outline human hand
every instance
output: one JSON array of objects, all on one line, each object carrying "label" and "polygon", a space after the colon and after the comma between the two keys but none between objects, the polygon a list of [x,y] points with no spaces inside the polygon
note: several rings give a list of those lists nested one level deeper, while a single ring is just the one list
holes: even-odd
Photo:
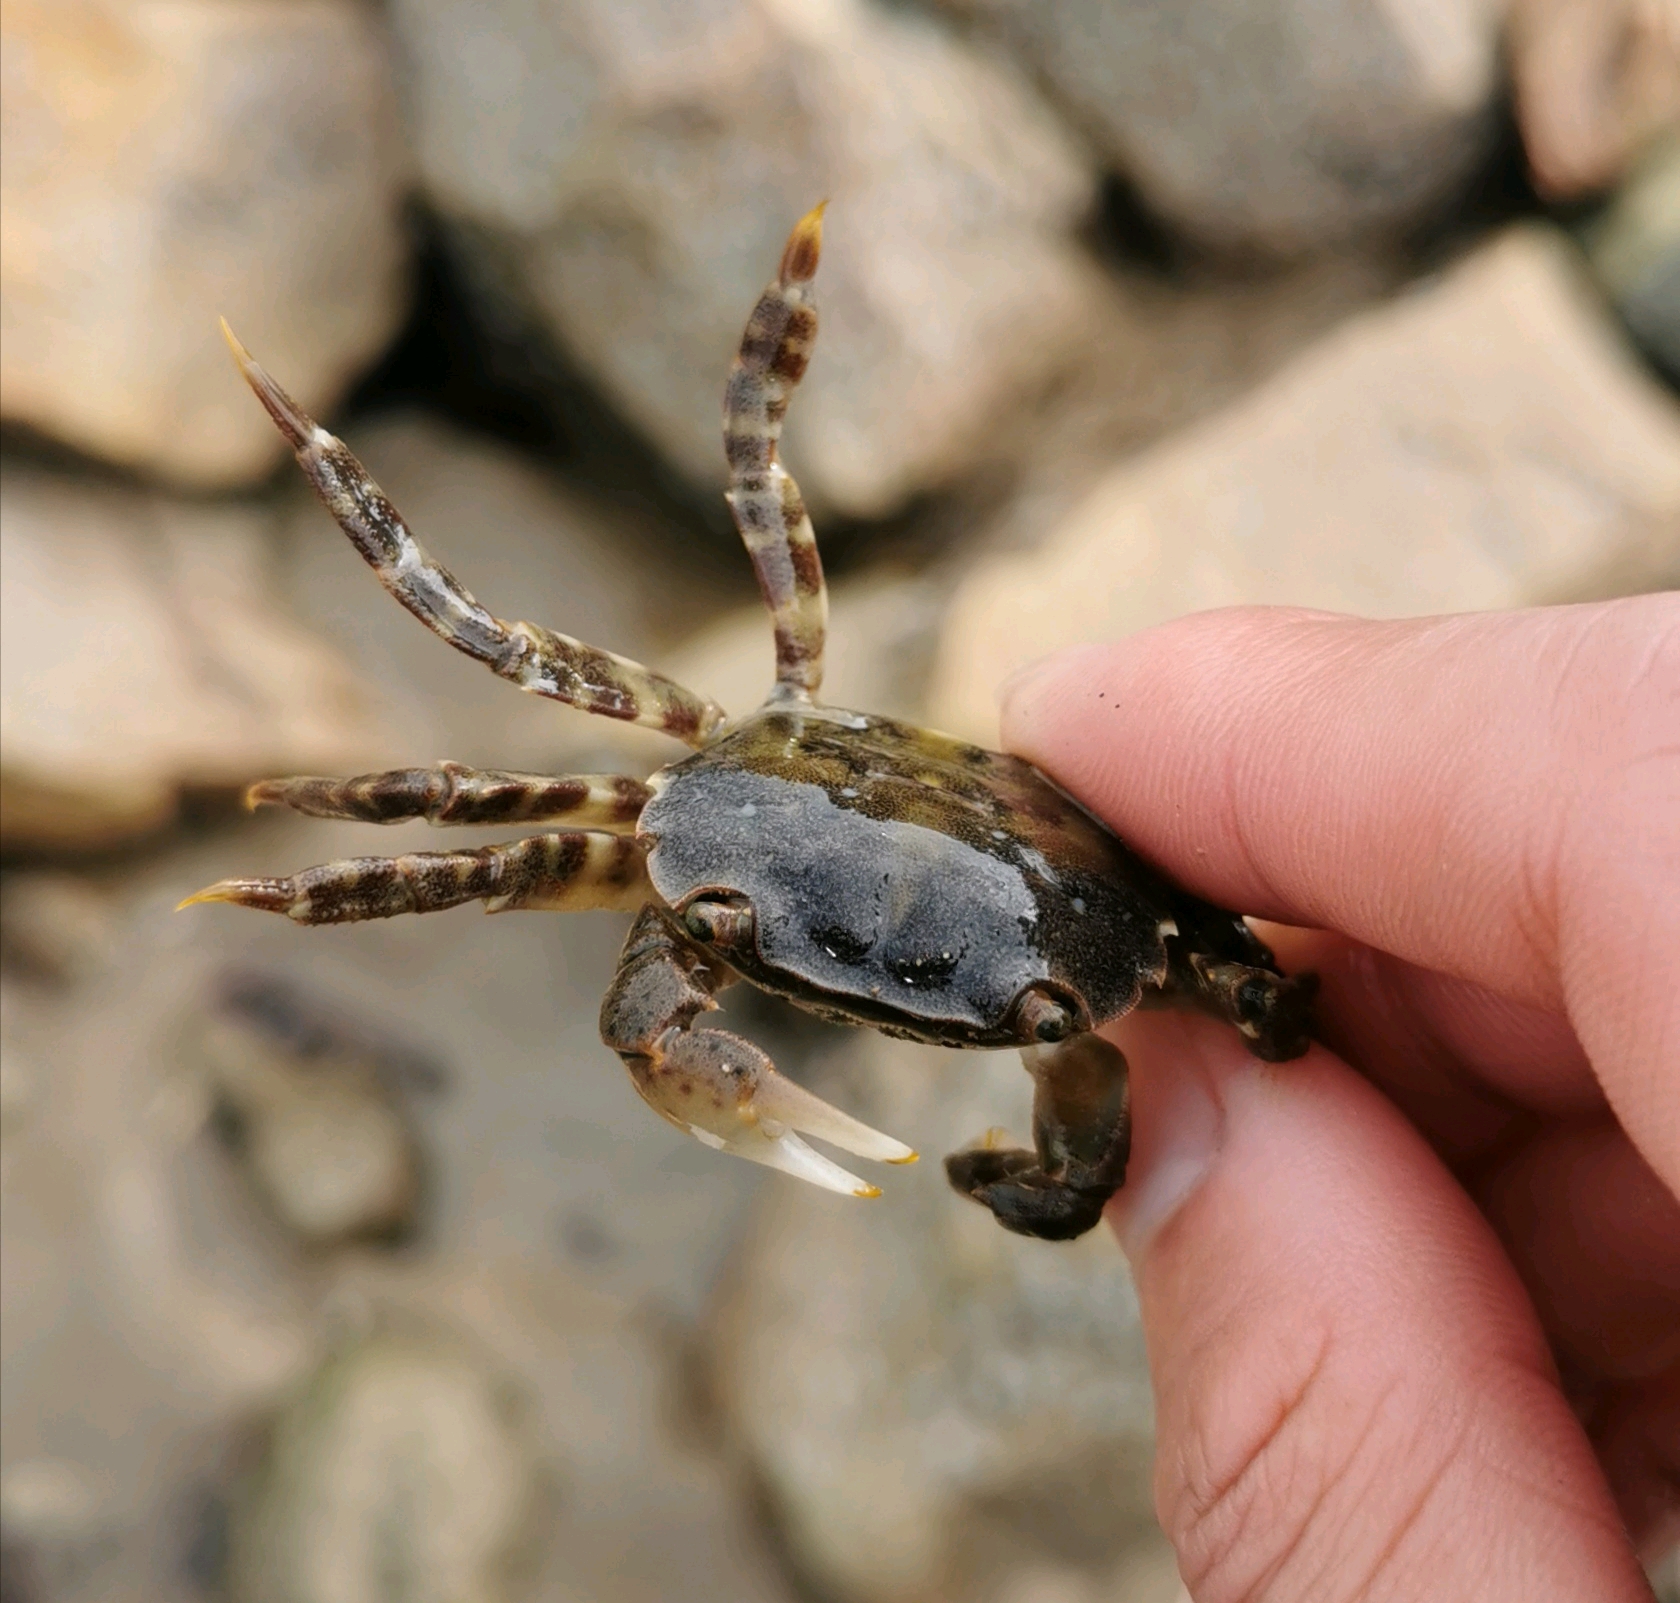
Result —
[{"label": "human hand", "polygon": [[1670,595],[1590,606],[1388,623],[1268,608],[1201,614],[1118,643],[1064,651],[1020,675],[1005,692],[1004,743],[1037,764],[1193,892],[1291,927],[1264,929],[1286,971],[1319,970],[1322,1045],[1294,1064],[1260,1065],[1231,1031],[1200,1017],[1135,1012],[1111,1031],[1131,1061],[1135,1134],[1129,1178],[1109,1211],[1136,1273],[1158,1402],[1157,1508],[1196,1603],[1230,1599],[1628,1600],[1650,1597],[1639,1563],[1680,1534],[1680,598]]}]

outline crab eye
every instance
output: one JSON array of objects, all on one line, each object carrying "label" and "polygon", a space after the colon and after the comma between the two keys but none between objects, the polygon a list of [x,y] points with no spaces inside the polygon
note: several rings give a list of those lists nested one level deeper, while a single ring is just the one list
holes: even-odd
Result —
[{"label": "crab eye", "polygon": [[753,915],[750,905],[734,900],[700,898],[690,904],[683,914],[684,926],[693,938],[712,947],[737,947],[750,940],[753,926]]},{"label": "crab eye", "polygon": [[1040,989],[1034,988],[1027,991],[1018,1005],[1017,1016],[1024,1038],[1047,1044],[1060,1042],[1076,1032],[1079,1026],[1076,1013],[1060,999]]}]

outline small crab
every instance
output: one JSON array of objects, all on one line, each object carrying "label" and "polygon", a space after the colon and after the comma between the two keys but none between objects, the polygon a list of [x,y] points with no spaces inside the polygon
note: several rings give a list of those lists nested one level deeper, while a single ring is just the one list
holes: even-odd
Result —
[{"label": "small crab", "polygon": [[480,899],[489,911],[623,909],[636,914],[599,1022],[653,1110],[706,1144],[855,1197],[880,1194],[800,1138],[808,1135],[863,1159],[904,1164],[917,1155],[781,1076],[757,1046],[705,1022],[721,989],[740,978],[827,1019],[955,1048],[1019,1047],[1034,1085],[1032,1150],[989,1139],[945,1159],[950,1182],[1020,1234],[1063,1240],[1089,1231],[1123,1178],[1130,1134],[1125,1059],[1096,1029],[1139,1005],[1193,1006],[1234,1024],[1262,1060],[1286,1060],[1306,1051],[1313,976],[1286,977],[1243,920],[1177,889],[1026,762],[897,721],[820,704],[827,599],[812,524],[776,447],[791,393],[806,369],[818,324],[810,290],[821,248],[821,206],[799,221],[747,325],[724,392],[728,498],[773,621],[777,680],[760,709],[732,722],[718,706],[645,667],[533,624],[498,620],[425,551],[346,445],[306,416],[222,325],[243,374],[288,441],[322,501],[391,594],[439,636],[522,688],[590,712],[658,728],[697,749],[648,779],[476,771],[453,763],[338,779],[302,777],[259,782],[248,797],[315,816],[384,824],[421,817],[436,825],[561,823],[573,826],[479,849],[336,860],[287,878],[225,879],[183,902],[232,902],[316,925],[429,912]]}]

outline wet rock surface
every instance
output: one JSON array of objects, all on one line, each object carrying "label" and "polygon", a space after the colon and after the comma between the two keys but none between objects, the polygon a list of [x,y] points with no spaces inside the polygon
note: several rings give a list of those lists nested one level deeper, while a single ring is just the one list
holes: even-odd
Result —
[{"label": "wet rock surface", "polygon": [[3,19],[6,176],[0,222],[0,394],[5,416],[105,459],[202,487],[256,480],[286,455],[268,420],[233,387],[215,318],[225,316],[308,408],[325,410],[394,333],[405,306],[407,236],[400,213],[407,172],[384,42],[373,10],[349,0],[219,0],[111,5],[92,0],[17,0]]},{"label": "wet rock surface", "polygon": [[391,12],[402,52],[423,185],[490,295],[533,310],[624,414],[697,482],[719,484],[723,468],[716,429],[722,376],[791,221],[821,197],[832,202],[821,289],[823,385],[811,385],[789,430],[789,458],[813,503],[878,515],[984,457],[997,422],[1079,346],[1088,274],[1068,234],[1095,197],[1092,175],[1024,79],[910,11],[848,0],[815,9],[767,0],[717,0],[699,9],[651,0],[569,6],[403,0]]}]

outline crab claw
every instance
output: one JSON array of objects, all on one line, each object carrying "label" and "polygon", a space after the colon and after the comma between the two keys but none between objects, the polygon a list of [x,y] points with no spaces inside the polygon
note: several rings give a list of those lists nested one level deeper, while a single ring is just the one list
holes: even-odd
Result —
[{"label": "crab claw", "polygon": [[654,1053],[629,1062],[638,1092],[656,1111],[706,1144],[840,1193],[862,1197],[878,1196],[881,1192],[813,1149],[795,1131],[814,1136],[862,1158],[904,1164],[918,1157],[911,1148],[859,1122],[779,1074],[765,1054],[746,1040],[724,1031],[672,1028],[661,1038]]}]

